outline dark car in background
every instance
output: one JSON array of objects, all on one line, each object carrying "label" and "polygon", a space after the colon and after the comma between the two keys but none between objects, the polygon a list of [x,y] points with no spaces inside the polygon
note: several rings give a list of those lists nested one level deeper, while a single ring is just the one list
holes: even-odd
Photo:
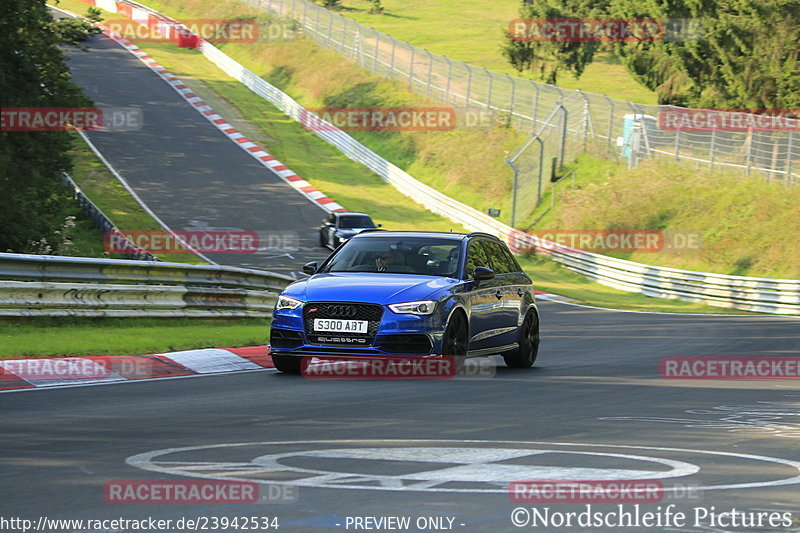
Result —
[{"label": "dark car in background", "polygon": [[356,212],[335,212],[329,214],[323,221],[320,231],[320,245],[324,247],[328,247],[335,250],[340,244],[348,240],[355,235],[366,229],[375,229],[382,226],[373,222],[368,214]]},{"label": "dark car in background", "polygon": [[320,265],[313,261],[303,268],[311,277],[290,284],[278,297],[271,325],[271,357],[277,369],[289,373],[300,373],[302,357],[349,355],[372,357],[448,355],[463,363],[463,358],[501,354],[509,367],[525,368],[532,366],[537,357],[539,341],[539,319],[532,282],[502,241],[492,235],[481,233],[462,234],[433,232],[370,231],[358,234],[338,248]]}]

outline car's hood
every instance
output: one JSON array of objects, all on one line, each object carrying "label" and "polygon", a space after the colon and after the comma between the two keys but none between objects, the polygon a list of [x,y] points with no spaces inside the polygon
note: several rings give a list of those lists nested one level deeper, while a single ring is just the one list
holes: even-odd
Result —
[{"label": "car's hood", "polygon": [[386,273],[323,273],[314,275],[308,279],[296,282],[287,287],[283,294],[305,301],[353,301],[386,304],[427,299],[436,292],[446,287],[456,284],[458,280],[436,276]]},{"label": "car's hood", "polygon": [[336,233],[342,235],[347,235],[351,236],[359,233],[368,229],[375,229],[373,228],[341,228],[336,230]]}]

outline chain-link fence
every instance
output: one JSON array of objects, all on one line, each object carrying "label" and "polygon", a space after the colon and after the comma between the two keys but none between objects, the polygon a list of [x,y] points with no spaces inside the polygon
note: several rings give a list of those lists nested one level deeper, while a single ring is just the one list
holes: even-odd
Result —
[{"label": "chain-link fence", "polygon": [[[661,157],[713,167],[737,168],[747,173],[758,172],[769,178],[795,184],[800,176],[800,128],[796,124],[781,128],[762,128],[754,120],[759,116],[739,113],[695,111],[669,106],[639,104],[576,90],[567,90],[530,80],[494,72],[430,52],[394,38],[305,0],[244,0],[271,13],[298,20],[305,32],[324,47],[336,50],[377,75],[404,80],[415,91],[431,98],[446,102],[460,110],[492,111],[513,127],[532,136],[510,157],[518,167],[519,183],[537,174],[539,161],[522,162],[525,157],[542,157],[546,150],[543,135],[552,130],[551,120],[554,108],[563,108],[566,126],[566,150],[558,164],[563,164],[563,156],[575,155],[591,146],[608,154],[624,158],[633,167],[645,158]],[[514,188],[517,203],[533,198],[531,190],[539,187],[541,180],[532,179],[522,186],[527,192]],[[739,122],[725,118],[739,114]],[[702,115],[703,125],[697,128],[696,121]],[[678,121],[670,126],[670,117]]]}]

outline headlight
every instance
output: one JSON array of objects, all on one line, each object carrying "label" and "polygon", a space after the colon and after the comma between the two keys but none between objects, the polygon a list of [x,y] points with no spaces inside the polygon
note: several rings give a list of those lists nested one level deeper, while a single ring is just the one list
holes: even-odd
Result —
[{"label": "headlight", "polygon": [[388,307],[394,312],[400,314],[430,315],[434,312],[436,305],[436,301],[426,300],[424,301],[418,301],[394,304],[390,304]]},{"label": "headlight", "polygon": [[275,310],[290,309],[295,309],[300,306],[304,302],[284,295],[280,295],[277,300]]}]

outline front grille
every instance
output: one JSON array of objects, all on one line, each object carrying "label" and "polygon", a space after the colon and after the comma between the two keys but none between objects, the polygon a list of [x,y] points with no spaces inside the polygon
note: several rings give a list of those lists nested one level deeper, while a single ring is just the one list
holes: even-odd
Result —
[{"label": "front grille", "polygon": [[378,337],[377,344],[384,351],[393,353],[410,354],[429,354],[432,347],[431,342],[427,335],[417,334],[398,334],[394,335],[382,335]]},{"label": "front grille", "polygon": [[[376,304],[371,304],[347,302],[307,302],[303,308],[303,321],[307,339],[309,344],[336,346],[361,346],[365,347],[372,346],[379,327],[383,312],[383,307]],[[367,334],[351,333],[313,332],[313,318],[356,320],[366,320],[368,324]]]}]

